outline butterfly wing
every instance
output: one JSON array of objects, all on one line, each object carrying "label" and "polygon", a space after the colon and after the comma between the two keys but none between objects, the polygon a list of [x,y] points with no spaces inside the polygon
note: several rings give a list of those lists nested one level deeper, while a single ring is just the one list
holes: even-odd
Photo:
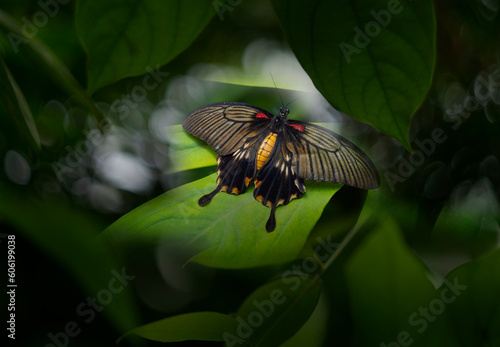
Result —
[{"label": "butterfly wing", "polygon": [[219,155],[227,155],[235,152],[242,147],[245,142],[249,139],[258,136],[268,125],[270,119],[274,116],[270,113],[257,107],[248,104],[229,102],[222,102],[203,106],[191,112],[182,123],[184,130],[208,143]]},{"label": "butterfly wing", "polygon": [[374,165],[365,153],[352,143],[343,137],[325,128],[309,123],[289,120],[285,131],[287,147],[293,154],[292,166],[300,178],[315,181],[322,181],[337,182],[358,188],[367,189],[376,189],[380,184],[379,175]]},{"label": "butterfly wing", "polygon": [[198,202],[201,207],[209,203],[215,195],[221,191],[238,195],[244,193],[250,181],[254,178],[256,170],[256,155],[263,137],[265,139],[265,133],[249,140],[240,148],[233,153],[228,155],[219,155],[217,159],[218,163],[218,170],[217,186],[212,192],[201,197]]},{"label": "butterfly wing", "polygon": [[284,140],[283,131],[278,134],[270,157],[259,171],[255,179],[255,183],[254,198],[271,209],[270,216],[266,224],[266,229],[269,233],[274,230],[276,225],[275,212],[277,206],[288,204],[293,198],[300,198],[305,191],[305,186],[301,178],[298,177],[293,166],[293,154],[287,147]]}]

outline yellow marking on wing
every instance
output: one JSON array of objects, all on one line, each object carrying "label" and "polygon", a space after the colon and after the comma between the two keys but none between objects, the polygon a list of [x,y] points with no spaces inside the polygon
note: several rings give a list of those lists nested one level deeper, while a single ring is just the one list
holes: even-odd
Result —
[{"label": "yellow marking on wing", "polygon": [[232,190],[232,193],[238,195],[240,194],[240,192],[238,188],[234,187]]}]

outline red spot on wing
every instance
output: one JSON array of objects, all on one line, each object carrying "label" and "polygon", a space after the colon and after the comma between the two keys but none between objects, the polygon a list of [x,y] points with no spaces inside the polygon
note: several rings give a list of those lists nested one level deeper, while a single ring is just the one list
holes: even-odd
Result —
[{"label": "red spot on wing", "polygon": [[263,113],[261,112],[260,112],[256,114],[255,117],[256,118],[260,118],[269,119],[269,117]]},{"label": "red spot on wing", "polygon": [[300,124],[287,124],[290,126],[294,128],[300,132],[303,133],[304,131],[304,126]]}]

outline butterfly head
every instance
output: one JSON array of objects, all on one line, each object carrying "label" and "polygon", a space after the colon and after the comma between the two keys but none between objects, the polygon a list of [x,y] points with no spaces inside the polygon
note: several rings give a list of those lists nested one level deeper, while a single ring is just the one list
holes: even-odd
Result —
[{"label": "butterfly head", "polygon": [[281,107],[277,115],[272,118],[271,125],[271,130],[274,132],[278,132],[279,129],[285,124],[287,124],[287,117],[289,113],[289,109],[285,107]]},{"label": "butterfly head", "polygon": [[285,107],[280,107],[279,113],[278,114],[278,118],[281,118],[286,119],[289,113],[289,109]]}]

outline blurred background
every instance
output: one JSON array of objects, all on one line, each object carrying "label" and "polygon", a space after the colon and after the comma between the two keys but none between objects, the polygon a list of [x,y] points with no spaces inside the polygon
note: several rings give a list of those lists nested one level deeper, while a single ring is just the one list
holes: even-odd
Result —
[{"label": "blurred background", "polygon": [[[74,265],[61,262],[71,256],[56,246],[78,241],[78,234],[95,236],[125,213],[166,191],[214,172],[216,167],[176,172],[170,159],[172,140],[166,129],[181,122],[190,111],[207,103],[223,101],[246,102],[275,113],[283,103],[289,106],[291,119],[334,123],[334,130],[360,146],[376,164],[384,186],[399,203],[398,216],[408,242],[437,277],[479,254],[499,246],[500,138],[500,87],[499,2],[493,0],[435,1],[437,24],[437,62],[432,87],[425,102],[413,117],[409,140],[415,150],[430,151],[423,158],[410,154],[396,141],[334,109],[320,96],[287,45],[271,6],[267,1],[244,1],[221,18],[216,16],[191,46],[165,66],[160,66],[154,86],[146,88],[143,76],[128,78],[98,90],[93,96],[97,108],[109,119],[103,132],[78,100],[63,90],[47,69],[26,49],[15,52],[4,28],[0,40],[1,57],[24,94],[38,131],[41,148],[38,154],[9,112],[8,100],[3,97],[0,110],[0,235],[16,234],[18,291],[17,312],[19,341],[35,346],[51,343],[48,334],[63,331],[69,319],[80,320],[81,331],[70,342],[70,346],[110,346],[119,335],[106,315],[98,314],[86,324],[77,312],[79,305],[87,300],[89,290],[72,272],[81,265],[102,259],[90,246],[75,254]],[[135,299],[136,315],[130,319],[142,323],[193,310],[234,311],[249,293],[275,272],[276,268],[237,271],[217,270],[194,265],[180,271],[180,260],[160,242],[155,250],[124,258],[128,274],[137,276],[127,288]],[[75,33],[73,2],[60,6],[60,12],[39,29],[36,36],[58,55],[81,85],[86,86],[86,54]],[[365,193],[345,187],[332,199],[316,228],[334,229],[338,242],[355,220],[364,201]],[[22,0],[14,2],[1,0],[0,8],[17,20],[30,19],[41,9],[37,2]],[[437,128],[443,142],[425,147],[426,140],[436,136]],[[342,211],[341,217],[327,213],[336,209]],[[349,337],[337,337],[340,345]]]}]

